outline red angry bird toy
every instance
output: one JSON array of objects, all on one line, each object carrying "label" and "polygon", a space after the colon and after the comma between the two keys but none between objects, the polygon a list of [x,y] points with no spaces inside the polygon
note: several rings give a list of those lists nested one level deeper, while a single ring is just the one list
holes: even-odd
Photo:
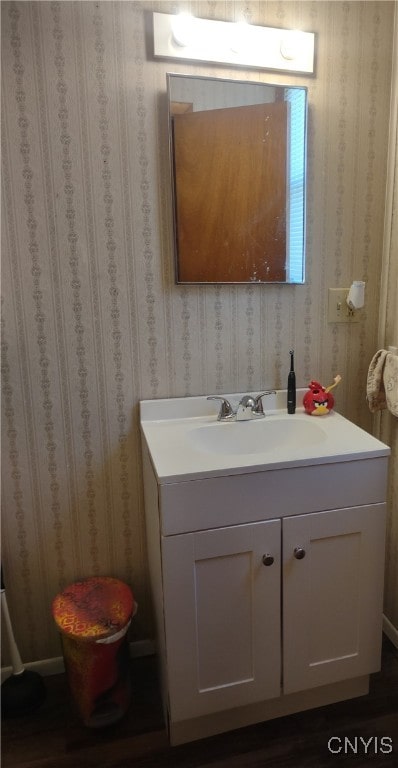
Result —
[{"label": "red angry bird toy", "polygon": [[306,412],[310,415],[320,416],[328,413],[333,409],[334,403],[334,398],[330,391],[333,388],[341,381],[341,376],[337,375],[334,379],[334,383],[326,388],[322,386],[319,382],[313,381],[309,384],[309,390],[305,395],[303,401],[303,405]]}]

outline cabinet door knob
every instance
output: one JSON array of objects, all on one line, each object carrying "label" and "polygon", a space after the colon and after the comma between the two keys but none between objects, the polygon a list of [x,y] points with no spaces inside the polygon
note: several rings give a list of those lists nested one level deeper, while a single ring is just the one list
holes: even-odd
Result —
[{"label": "cabinet door knob", "polygon": [[262,561],[265,566],[271,566],[274,562],[274,557],[271,555],[267,553],[268,554],[264,554],[262,558]]},{"label": "cabinet door knob", "polygon": [[306,553],[304,548],[300,547],[295,547],[294,552],[294,557],[299,560],[304,558]]}]

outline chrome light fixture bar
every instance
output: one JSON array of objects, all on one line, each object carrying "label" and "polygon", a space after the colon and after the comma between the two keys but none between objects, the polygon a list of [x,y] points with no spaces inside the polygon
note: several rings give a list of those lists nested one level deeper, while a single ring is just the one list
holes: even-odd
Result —
[{"label": "chrome light fixture bar", "polygon": [[300,74],[314,74],[315,37],[314,33],[276,28],[257,26],[245,23],[216,21],[193,17],[187,14],[173,15],[153,12],[154,56],[160,58],[210,62],[265,69],[293,72]]}]

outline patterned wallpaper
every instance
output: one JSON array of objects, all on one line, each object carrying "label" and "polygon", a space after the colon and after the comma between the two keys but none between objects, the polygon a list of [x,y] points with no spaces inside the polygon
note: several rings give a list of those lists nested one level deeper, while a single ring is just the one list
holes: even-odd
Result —
[{"label": "patterned wallpaper", "polygon": [[[9,606],[24,661],[60,655],[60,645],[51,617],[51,602],[58,590],[79,577],[103,573],[119,577],[131,584],[140,607],[132,629],[135,639],[153,636],[146,556],[138,415],[139,399],[256,390],[286,386],[290,348],[294,347],[298,386],[305,386],[313,376],[329,384],[338,372],[344,378],[336,393],[336,409],[370,430],[371,420],[365,401],[366,372],[377,343],[391,71],[393,2],[289,2],[228,0],[125,2],[2,2],[2,139],[3,447],[3,557]],[[167,70],[309,86],[307,281],[303,286],[178,286],[174,285],[165,92]],[[316,76],[311,78],[221,67],[151,60],[150,11],[174,12],[181,7],[207,18],[235,20],[243,13],[251,23],[305,29],[317,32]],[[367,281],[366,307],[359,325],[330,325],[327,321],[327,288],[349,285],[354,278]]]},{"label": "patterned wallpaper", "polygon": [[[380,347],[398,347],[398,174],[398,5],[397,3],[394,30],[394,48],[391,107],[390,140],[387,179],[386,211],[382,277],[382,285],[380,306],[379,343]],[[398,420],[384,409],[375,418],[374,433],[391,447],[391,451],[388,490],[388,510],[385,585],[385,604],[384,611],[390,625],[391,637],[398,641]]]}]

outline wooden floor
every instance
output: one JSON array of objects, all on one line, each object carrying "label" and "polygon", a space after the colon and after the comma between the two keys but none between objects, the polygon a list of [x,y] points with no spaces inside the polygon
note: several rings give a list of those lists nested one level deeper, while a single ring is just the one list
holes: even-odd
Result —
[{"label": "wooden floor", "polygon": [[[2,722],[2,768],[146,768],[322,768],[330,766],[349,768],[398,768],[398,652],[389,641],[384,640],[382,671],[371,677],[371,690],[368,696],[293,715],[177,747],[169,747],[162,715],[154,656],[132,661],[133,702],[128,713],[122,721],[101,731],[87,729],[77,720],[70,703],[65,675],[46,677],[47,700],[34,715]],[[393,740],[393,751],[387,755],[382,752],[382,736]],[[359,750],[355,754],[348,745],[348,755],[343,748],[345,736],[354,745],[357,736]],[[330,737],[340,737],[330,743],[334,749],[342,745],[341,753],[332,754],[327,748]],[[359,737],[370,744],[367,755]]]}]

